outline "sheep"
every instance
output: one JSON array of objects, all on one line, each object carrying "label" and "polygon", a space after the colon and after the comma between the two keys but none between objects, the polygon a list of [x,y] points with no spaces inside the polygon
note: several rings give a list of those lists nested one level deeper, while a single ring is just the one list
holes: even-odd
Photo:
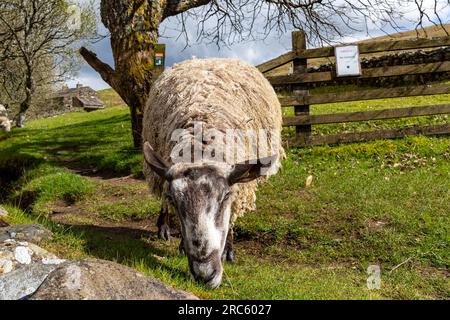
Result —
[{"label": "sheep", "polygon": [[180,218],[182,238],[179,249],[187,255],[191,277],[205,283],[210,289],[220,285],[223,271],[222,260],[233,261],[232,229],[236,219],[248,211],[255,210],[257,184],[277,172],[285,155],[281,142],[282,117],[280,103],[271,85],[255,67],[236,59],[215,59],[195,59],[176,64],[161,74],[151,88],[148,101],[144,110],[143,129],[144,173],[152,193],[162,198],[162,209],[157,223],[159,236],[168,240],[170,235],[168,224],[169,211],[174,210]]},{"label": "sheep", "polygon": [[7,118],[8,117],[0,116],[0,130],[9,133],[11,130],[11,121]]},{"label": "sheep", "polygon": [[8,113],[6,107],[1,104],[0,105],[0,130],[7,132],[10,132],[11,130],[11,122],[8,118]]},{"label": "sheep", "polygon": [[9,132],[11,131],[11,127],[12,121],[9,120],[8,115],[8,105],[4,106],[5,105],[0,104],[0,130],[7,132]]},{"label": "sheep", "polygon": [[8,117],[8,113],[7,109],[4,105],[0,104],[0,116],[7,117]]}]

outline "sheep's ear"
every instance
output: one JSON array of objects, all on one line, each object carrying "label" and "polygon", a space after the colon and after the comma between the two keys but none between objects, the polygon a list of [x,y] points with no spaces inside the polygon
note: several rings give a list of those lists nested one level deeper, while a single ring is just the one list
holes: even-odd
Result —
[{"label": "sheep's ear", "polygon": [[267,168],[275,161],[277,156],[275,155],[272,156],[255,160],[243,163],[235,164],[228,178],[229,184],[232,185],[236,183],[242,183],[249,182],[258,178],[264,175],[262,171],[263,168]]},{"label": "sheep's ear", "polygon": [[144,156],[146,163],[150,166],[153,171],[163,178],[167,178],[167,173],[170,167],[153,149],[149,143],[150,142],[146,142],[145,141],[143,150],[144,152]]}]

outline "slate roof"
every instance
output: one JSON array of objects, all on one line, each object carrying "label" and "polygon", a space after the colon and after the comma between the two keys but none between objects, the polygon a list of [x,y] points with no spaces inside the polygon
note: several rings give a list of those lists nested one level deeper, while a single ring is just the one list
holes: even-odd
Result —
[{"label": "slate roof", "polygon": [[104,108],[105,104],[99,97],[98,93],[90,87],[78,85],[76,88],[64,88],[55,94],[54,99],[62,99],[66,100],[69,99],[71,105],[74,103],[79,104],[79,107],[88,108]]}]

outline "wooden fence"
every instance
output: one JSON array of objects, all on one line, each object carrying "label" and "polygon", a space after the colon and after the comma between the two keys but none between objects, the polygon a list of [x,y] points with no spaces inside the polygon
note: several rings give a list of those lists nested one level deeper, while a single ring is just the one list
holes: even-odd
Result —
[{"label": "wooden fence", "polygon": [[[407,135],[423,134],[428,135],[446,134],[450,133],[450,124],[406,127],[397,129],[371,131],[320,136],[312,134],[311,126],[313,125],[411,117],[444,114],[450,113],[450,104],[435,105],[418,107],[400,108],[358,112],[310,115],[310,104],[337,103],[341,102],[388,98],[443,94],[450,93],[450,85],[443,84],[435,85],[421,85],[332,93],[310,94],[309,90],[310,84],[331,82],[337,78],[334,71],[308,73],[307,65],[308,59],[330,57],[334,56],[334,47],[325,47],[313,49],[306,49],[306,40],[304,32],[295,30],[292,34],[293,50],[258,66],[259,70],[265,74],[288,63],[293,62],[292,74],[279,76],[266,76],[272,86],[289,88],[289,93],[279,97],[282,107],[294,107],[295,116],[283,118],[283,126],[296,126],[296,137],[293,142],[296,146],[301,146],[372,140],[383,138],[397,138]],[[450,61],[370,68],[363,68],[360,76],[354,78],[368,78],[426,74],[442,72],[450,72]],[[358,44],[360,54],[405,50],[432,48],[450,46],[450,36],[434,39],[422,39],[386,41]]]}]

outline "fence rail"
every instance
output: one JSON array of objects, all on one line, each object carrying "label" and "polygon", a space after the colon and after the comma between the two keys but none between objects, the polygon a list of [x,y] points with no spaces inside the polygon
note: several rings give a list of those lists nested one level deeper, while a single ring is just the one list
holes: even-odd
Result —
[{"label": "fence rail", "polygon": [[290,141],[291,145],[302,147],[326,144],[332,144],[354,142],[360,142],[381,139],[389,139],[400,138],[409,135],[441,135],[450,133],[450,124],[444,125],[422,126],[417,126],[394,129],[378,130],[366,132],[360,132],[340,134],[333,135],[317,136],[312,137],[307,141],[298,137]]},{"label": "fence rail", "polygon": [[[370,78],[389,77],[396,76],[411,75],[450,71],[450,61],[444,61],[442,62],[393,66],[387,66],[375,68],[370,68],[362,69],[362,74],[358,78],[363,79]],[[319,72],[299,74],[294,74],[282,76],[268,76],[267,78],[273,86],[281,86],[293,84],[317,82],[323,82],[332,81],[336,79],[335,73],[330,71],[325,72]]]},{"label": "fence rail", "polygon": [[[431,39],[425,39],[421,38],[408,40],[401,40],[393,41],[391,40],[358,44],[360,54],[407,50],[433,48],[446,46],[450,46],[450,36]],[[297,51],[291,51],[276,58],[270,60],[259,65],[258,68],[261,72],[265,73],[293,61],[295,59],[303,59],[324,58],[334,56],[334,47],[327,47],[312,49],[301,49]]]},{"label": "fence rail", "polygon": [[[432,105],[428,106],[399,108],[370,111],[310,115],[310,105],[354,101],[430,95],[450,93],[450,85],[445,84],[433,85],[415,85],[411,86],[331,93],[310,94],[309,89],[310,84],[331,82],[337,78],[334,71],[308,73],[307,66],[308,59],[334,56],[334,47],[328,47],[313,49],[306,49],[306,41],[305,34],[301,31],[293,31],[292,36],[292,51],[257,66],[261,72],[266,73],[286,64],[292,62],[293,66],[293,74],[278,76],[265,76],[274,87],[282,87],[291,91],[287,94],[279,95],[280,104],[284,107],[294,106],[295,116],[283,118],[283,126],[296,126],[296,137],[292,141],[295,145],[302,146],[358,141],[364,141],[383,138],[398,138],[403,136],[420,134],[427,135],[446,134],[450,133],[450,125],[424,126],[418,126],[396,129],[318,136],[312,136],[312,125],[377,120],[446,114],[450,114],[450,104]],[[388,66],[372,68],[363,68],[360,76],[354,78],[362,79],[450,72],[450,60],[437,62]],[[369,53],[432,48],[450,46],[450,36],[439,38],[373,42],[358,44],[360,53]]]},{"label": "fence rail", "polygon": [[345,113],[324,114],[318,115],[311,115],[288,117],[283,118],[283,125],[286,126],[321,124],[344,123],[373,120],[379,120],[399,118],[423,116],[445,114],[450,113],[450,104],[444,104],[438,105],[417,107],[399,108],[385,109],[372,111],[368,111]]},{"label": "fence rail", "polygon": [[450,85],[420,85],[422,86],[388,88],[378,89],[374,89],[363,91],[352,91],[336,93],[326,93],[310,95],[302,95],[296,94],[280,96],[279,98],[281,105],[285,107],[289,106],[298,105],[321,104],[343,102],[356,101],[402,97],[422,96],[440,94],[450,93]]}]

